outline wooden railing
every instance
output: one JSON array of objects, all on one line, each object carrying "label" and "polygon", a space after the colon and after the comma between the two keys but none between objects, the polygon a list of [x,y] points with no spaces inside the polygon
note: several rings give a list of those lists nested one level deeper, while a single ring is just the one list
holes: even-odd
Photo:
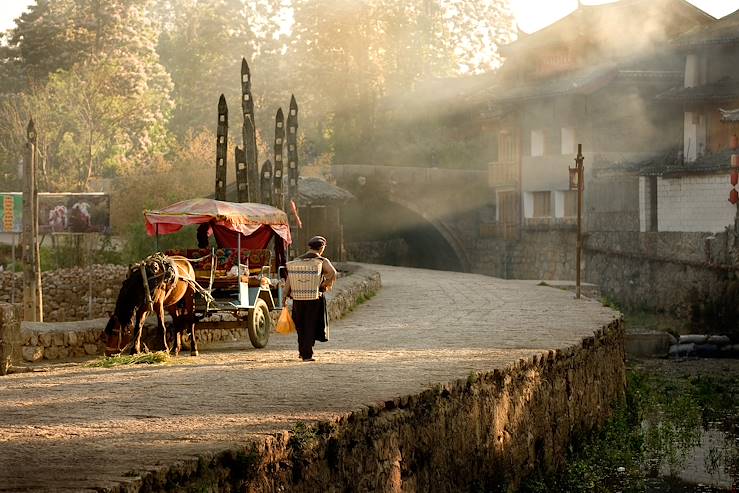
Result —
[{"label": "wooden railing", "polygon": [[518,164],[516,161],[499,161],[489,163],[489,183],[491,187],[509,186],[516,185],[518,182],[519,173]]}]

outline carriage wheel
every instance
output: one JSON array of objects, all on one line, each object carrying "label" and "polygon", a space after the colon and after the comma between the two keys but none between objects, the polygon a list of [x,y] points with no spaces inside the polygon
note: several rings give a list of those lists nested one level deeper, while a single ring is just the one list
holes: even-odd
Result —
[{"label": "carriage wheel", "polygon": [[267,344],[272,324],[269,310],[265,301],[258,298],[254,308],[250,309],[247,318],[247,326],[249,338],[252,344],[256,348],[264,348]]}]

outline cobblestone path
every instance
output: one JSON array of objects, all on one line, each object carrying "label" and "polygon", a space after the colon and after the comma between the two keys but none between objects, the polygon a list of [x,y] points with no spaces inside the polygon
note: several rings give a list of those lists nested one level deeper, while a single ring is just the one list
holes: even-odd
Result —
[{"label": "cobblestone path", "polygon": [[309,421],[343,414],[372,402],[418,392],[431,385],[466,377],[473,371],[489,371],[540,351],[572,345],[613,319],[616,313],[591,300],[574,300],[572,293],[523,281],[507,281],[479,275],[379,266],[372,266],[381,272],[383,287],[376,296],[331,326],[331,342],[317,345],[317,363],[299,362],[295,335],[273,334],[266,349],[254,350],[247,341],[202,347],[199,358],[181,357],[176,365],[92,368],[77,364],[51,366],[48,372],[11,375],[0,379],[0,491],[74,491],[111,486],[130,479],[133,471],[146,471],[204,451],[219,450],[258,434],[290,429],[297,420]]}]

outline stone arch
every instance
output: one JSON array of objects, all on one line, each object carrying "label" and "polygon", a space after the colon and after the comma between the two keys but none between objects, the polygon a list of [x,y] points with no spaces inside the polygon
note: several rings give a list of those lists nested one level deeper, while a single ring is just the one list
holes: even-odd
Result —
[{"label": "stone arch", "polygon": [[464,272],[471,272],[471,263],[468,255],[462,243],[458,238],[443,221],[432,217],[425,211],[421,210],[417,205],[400,197],[388,196],[387,200],[411,211],[422,218],[434,227],[434,228],[450,246],[453,252]]}]

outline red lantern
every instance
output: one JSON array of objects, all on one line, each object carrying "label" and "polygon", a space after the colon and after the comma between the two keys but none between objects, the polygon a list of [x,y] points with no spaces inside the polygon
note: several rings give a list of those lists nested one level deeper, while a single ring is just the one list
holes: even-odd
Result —
[{"label": "red lantern", "polygon": [[732,150],[736,150],[739,145],[739,140],[736,134],[733,134],[730,138],[730,147]]},{"label": "red lantern", "polygon": [[739,192],[737,192],[737,190],[732,188],[729,195],[729,199],[728,199],[731,204],[736,204],[739,199]]},{"label": "red lantern", "polygon": [[730,177],[730,181],[732,186],[736,186],[739,182],[739,172],[735,169],[731,171]]}]

